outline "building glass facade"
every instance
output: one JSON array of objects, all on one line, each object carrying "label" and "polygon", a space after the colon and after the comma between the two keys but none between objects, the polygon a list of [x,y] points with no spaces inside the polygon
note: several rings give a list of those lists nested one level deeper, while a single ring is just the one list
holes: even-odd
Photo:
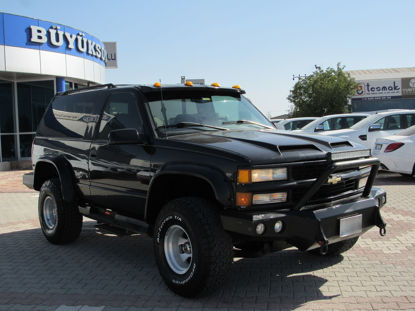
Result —
[{"label": "building glass facade", "polygon": [[[31,148],[37,127],[48,105],[56,92],[105,83],[105,70],[106,52],[103,43],[97,38],[83,31],[67,26],[51,22],[0,12],[0,170],[8,169],[14,167],[22,167],[18,164],[22,159],[25,167],[30,166]],[[73,44],[79,41],[83,44]]]},{"label": "building glass facade", "polygon": [[0,83],[0,143],[1,147],[0,158],[0,162],[29,159],[31,155],[31,146],[37,126],[47,106],[55,93],[55,87],[54,80],[32,81],[22,82],[6,81],[2,80]]}]

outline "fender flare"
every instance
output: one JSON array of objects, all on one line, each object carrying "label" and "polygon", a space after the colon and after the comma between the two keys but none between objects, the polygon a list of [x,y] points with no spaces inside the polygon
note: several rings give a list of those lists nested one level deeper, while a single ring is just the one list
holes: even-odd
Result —
[{"label": "fender flare", "polygon": [[232,184],[222,171],[220,171],[215,168],[194,164],[172,164],[164,167],[158,172],[155,174],[150,183],[145,208],[145,212],[144,216],[147,220],[150,199],[152,196],[152,189],[155,183],[162,177],[168,175],[179,175],[198,178],[208,183],[210,186],[214,194],[216,199],[221,205],[226,206],[232,205],[234,201],[233,195],[234,191]]},{"label": "fender flare", "polygon": [[68,161],[62,156],[54,157],[49,157],[41,157],[36,163],[34,171],[34,187],[37,191],[43,185],[41,185],[38,177],[40,173],[38,172],[38,168],[39,168],[38,164],[42,163],[46,163],[50,164],[54,166],[58,174],[61,186],[61,190],[62,196],[64,201],[71,202],[75,200],[76,194],[73,182],[74,182],[74,179],[72,167]]}]

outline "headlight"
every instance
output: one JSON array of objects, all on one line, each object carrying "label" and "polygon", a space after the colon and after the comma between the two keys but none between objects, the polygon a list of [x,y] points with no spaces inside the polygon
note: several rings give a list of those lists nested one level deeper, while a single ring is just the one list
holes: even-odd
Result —
[{"label": "headlight", "polygon": [[264,169],[242,170],[238,170],[238,183],[262,182],[270,181],[287,180],[287,168],[273,168],[271,169]]},{"label": "headlight", "polygon": [[256,205],[259,204],[264,204],[279,203],[286,202],[287,200],[287,192],[280,192],[278,193],[256,194],[253,195],[252,204]]}]

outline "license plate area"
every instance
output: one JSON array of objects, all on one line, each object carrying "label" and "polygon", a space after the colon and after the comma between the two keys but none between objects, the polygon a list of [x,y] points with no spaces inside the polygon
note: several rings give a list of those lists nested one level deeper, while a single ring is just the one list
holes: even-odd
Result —
[{"label": "license plate area", "polygon": [[362,214],[352,216],[343,218],[340,219],[340,231],[339,236],[341,237],[345,237],[356,234],[362,232]]}]

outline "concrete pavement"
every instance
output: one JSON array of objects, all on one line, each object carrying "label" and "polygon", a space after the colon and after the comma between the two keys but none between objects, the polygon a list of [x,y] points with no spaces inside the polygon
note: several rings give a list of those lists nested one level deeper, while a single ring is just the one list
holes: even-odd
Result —
[{"label": "concrete pavement", "polygon": [[167,289],[158,273],[153,254],[151,238],[140,235],[120,237],[95,231],[94,222],[84,222],[84,229],[79,240],[70,245],[58,246],[48,243],[42,235],[37,219],[37,193],[0,193],[0,310],[57,310],[61,311],[78,310],[211,310],[255,310],[415,310],[415,179],[401,177],[395,174],[381,174],[376,183],[388,191],[388,203],[383,210],[384,217],[388,224],[386,237],[380,237],[377,229],[373,229],[362,237],[354,248],[338,258],[320,258],[292,249],[260,258],[235,260],[228,281],[218,292],[211,296],[197,299],[186,299],[175,295]]}]

